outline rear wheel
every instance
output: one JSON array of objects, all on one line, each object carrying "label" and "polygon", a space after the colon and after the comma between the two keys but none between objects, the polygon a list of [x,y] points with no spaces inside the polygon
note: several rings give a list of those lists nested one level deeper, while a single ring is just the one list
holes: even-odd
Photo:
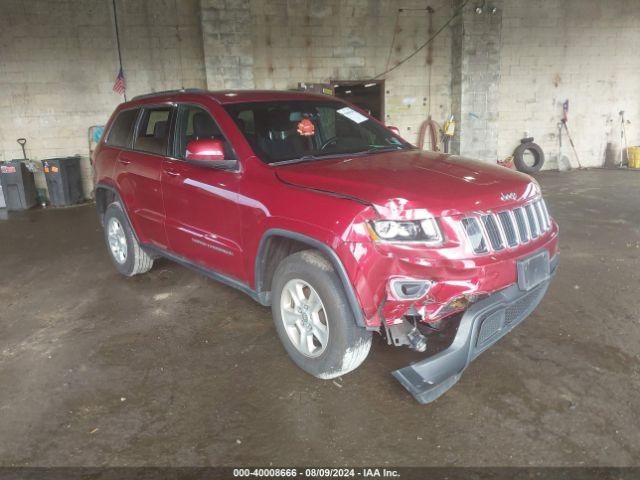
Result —
[{"label": "rear wheel", "polygon": [[153,260],[141,247],[136,238],[125,214],[120,204],[115,202],[107,207],[104,217],[104,231],[105,239],[112,261],[119,272],[127,276],[131,276],[149,271],[153,265]]},{"label": "rear wheel", "polygon": [[294,362],[305,371],[319,378],[330,379],[347,373],[355,369],[365,360],[371,345],[371,332],[356,325],[342,285],[332,266],[319,252],[308,250],[291,255],[282,261],[275,272],[272,288],[272,311],[276,329],[284,347]]}]

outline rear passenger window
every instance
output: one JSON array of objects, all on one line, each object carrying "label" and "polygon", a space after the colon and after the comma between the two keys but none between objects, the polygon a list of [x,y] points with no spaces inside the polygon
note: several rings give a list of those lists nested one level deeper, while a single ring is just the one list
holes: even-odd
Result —
[{"label": "rear passenger window", "polygon": [[106,141],[108,145],[119,147],[129,147],[133,136],[133,128],[140,109],[131,109],[119,113],[113,124]]},{"label": "rear passenger window", "polygon": [[162,155],[166,155],[167,151],[170,125],[171,107],[157,107],[157,108],[144,109],[134,146],[134,149],[146,152]]}]

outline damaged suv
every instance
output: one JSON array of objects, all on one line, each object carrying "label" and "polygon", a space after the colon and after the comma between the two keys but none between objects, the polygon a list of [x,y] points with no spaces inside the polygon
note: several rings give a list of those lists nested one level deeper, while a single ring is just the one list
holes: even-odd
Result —
[{"label": "damaged suv", "polygon": [[[117,107],[94,154],[97,207],[109,253],[117,270],[128,277],[149,271],[157,257],[165,257],[239,289],[272,310],[275,328],[287,352],[301,369],[324,380],[342,375],[358,367],[368,355],[374,331],[392,346],[405,346],[426,354],[424,359],[392,373],[422,404],[434,400],[454,384],[471,361],[529,315],[544,295],[558,263],[558,227],[549,215],[536,180],[503,167],[439,153],[420,151],[360,109],[332,97],[290,92],[180,90],[137,97]],[[431,340],[451,332],[446,345]]]}]

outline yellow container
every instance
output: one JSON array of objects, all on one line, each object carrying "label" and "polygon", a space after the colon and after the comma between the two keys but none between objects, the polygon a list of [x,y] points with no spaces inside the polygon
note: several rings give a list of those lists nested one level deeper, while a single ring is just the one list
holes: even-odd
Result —
[{"label": "yellow container", "polygon": [[635,146],[633,147],[628,147],[627,150],[628,164],[629,168],[640,169],[640,147]]}]

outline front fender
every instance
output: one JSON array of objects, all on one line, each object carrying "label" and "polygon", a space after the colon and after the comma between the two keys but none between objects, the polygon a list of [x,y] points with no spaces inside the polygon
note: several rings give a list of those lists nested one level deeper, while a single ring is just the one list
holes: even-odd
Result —
[{"label": "front fender", "polygon": [[264,289],[262,282],[262,270],[264,267],[264,257],[266,253],[267,240],[272,237],[282,237],[291,239],[308,245],[312,248],[316,249],[323,253],[329,260],[332,264],[342,284],[355,320],[358,326],[365,327],[365,318],[357,296],[342,261],[334,249],[326,242],[305,234],[290,230],[278,228],[271,228],[265,232],[260,241],[255,260],[255,280],[256,286],[255,290],[260,294]]}]

